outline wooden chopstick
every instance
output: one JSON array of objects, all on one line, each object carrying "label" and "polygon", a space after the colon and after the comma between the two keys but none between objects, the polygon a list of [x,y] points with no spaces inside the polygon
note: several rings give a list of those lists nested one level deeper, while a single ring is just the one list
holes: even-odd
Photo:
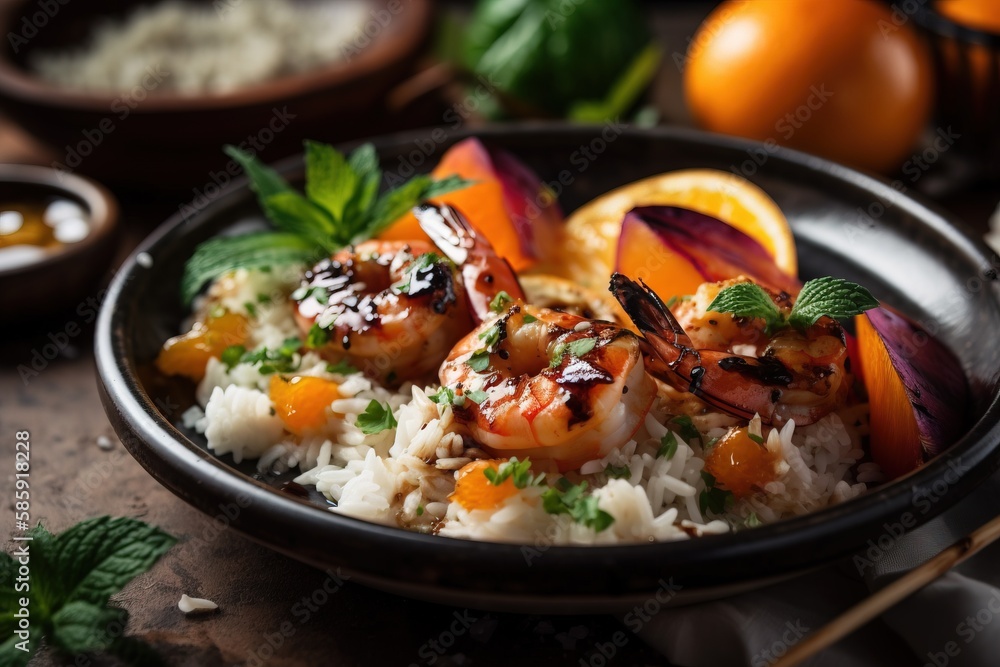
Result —
[{"label": "wooden chopstick", "polygon": [[1000,538],[1000,515],[897,580],[848,610],[791,648],[773,667],[792,667],[824,650],[949,571],[953,567],[959,564]]}]

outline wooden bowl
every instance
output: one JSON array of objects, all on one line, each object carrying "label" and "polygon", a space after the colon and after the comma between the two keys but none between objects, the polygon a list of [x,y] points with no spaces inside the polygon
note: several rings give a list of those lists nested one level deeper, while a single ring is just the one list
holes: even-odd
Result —
[{"label": "wooden bowl", "polygon": [[[89,215],[91,233],[79,242],[60,246],[57,250],[36,262],[8,269],[0,269],[0,311],[13,327],[20,318],[31,318],[75,308],[95,310],[101,300],[95,290],[100,279],[109,271],[116,247],[118,224],[118,206],[113,197],[101,186],[87,179],[43,167],[0,164],[0,202],[14,200],[22,201],[55,196],[77,202]],[[95,299],[87,305],[87,297]]]},{"label": "wooden bowl", "polygon": [[0,4],[0,34],[12,36],[0,54],[0,107],[51,150],[56,158],[50,166],[65,171],[85,173],[108,183],[162,191],[184,191],[186,198],[221,188],[239,170],[227,169],[227,159],[220,150],[224,143],[248,145],[251,138],[262,148],[261,155],[267,162],[300,150],[303,139],[340,141],[386,129],[388,115],[382,103],[385,94],[411,72],[415,58],[430,32],[432,8],[429,0],[369,0],[372,7],[364,33],[373,37],[351,59],[222,94],[157,93],[152,78],[149,93],[144,88],[118,93],[75,91],[40,80],[26,66],[34,51],[64,50],[84,41],[94,20],[127,15],[142,0],[105,0],[99,3],[54,1],[47,13],[36,0],[14,0]]}]

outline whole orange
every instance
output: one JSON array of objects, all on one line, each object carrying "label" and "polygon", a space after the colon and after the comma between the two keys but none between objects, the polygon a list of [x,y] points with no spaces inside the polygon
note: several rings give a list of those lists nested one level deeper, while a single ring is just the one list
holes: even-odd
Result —
[{"label": "whole orange", "polygon": [[786,145],[868,170],[889,171],[897,168],[911,152],[931,113],[933,92],[932,62],[926,46],[908,24],[875,0],[781,0],[725,1],[705,20],[691,42],[684,64],[684,88],[687,104],[696,121],[708,130]]}]

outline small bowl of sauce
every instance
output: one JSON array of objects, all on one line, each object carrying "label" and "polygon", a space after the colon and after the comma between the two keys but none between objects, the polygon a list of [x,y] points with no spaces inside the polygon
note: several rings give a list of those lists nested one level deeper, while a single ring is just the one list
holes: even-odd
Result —
[{"label": "small bowl of sauce", "polygon": [[115,248],[117,224],[117,205],[109,193],[100,186],[86,179],[47,168],[17,165],[0,165],[0,311],[6,315],[31,317],[71,308],[96,293],[97,282],[109,268]]}]

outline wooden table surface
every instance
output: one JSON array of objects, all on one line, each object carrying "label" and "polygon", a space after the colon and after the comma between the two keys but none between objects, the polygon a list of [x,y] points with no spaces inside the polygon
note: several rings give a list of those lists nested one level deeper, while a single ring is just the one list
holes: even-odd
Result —
[{"label": "wooden table surface", "polygon": [[[328,576],[273,552],[230,530],[224,530],[161,487],[130,457],[115,437],[97,397],[89,308],[37,322],[16,322],[4,315],[0,338],[0,432],[8,442],[15,431],[30,430],[32,442],[32,516],[58,532],[85,518],[103,514],[134,516],[157,525],[179,538],[179,543],[149,572],[132,582],[116,599],[132,613],[128,631],[154,645],[171,665],[425,665],[588,664],[598,642],[606,642],[623,627],[610,616],[557,617],[489,613],[422,603],[375,591],[348,581],[332,596],[322,592]],[[179,204],[149,203],[141,193],[116,193],[122,198],[125,232],[120,258]],[[981,232],[999,196],[994,188],[986,186],[958,191],[938,200]],[[655,27],[668,52],[682,48],[706,9],[700,6],[656,10]],[[15,370],[72,321],[84,331],[37,377],[24,381]],[[44,149],[0,117],[0,162],[49,162]],[[668,121],[684,122],[677,70],[666,64],[654,96]],[[632,635],[614,658],[615,666],[663,664],[661,657]],[[201,618],[186,618],[175,606],[181,594],[210,598],[220,605],[220,612]],[[449,632],[457,616],[468,629],[455,638]],[[63,664],[51,654],[42,653],[35,665]],[[0,524],[2,534],[10,534],[11,512],[5,512]],[[101,435],[114,443],[109,451],[97,446]],[[97,657],[92,664],[116,664],[112,659]]]}]

